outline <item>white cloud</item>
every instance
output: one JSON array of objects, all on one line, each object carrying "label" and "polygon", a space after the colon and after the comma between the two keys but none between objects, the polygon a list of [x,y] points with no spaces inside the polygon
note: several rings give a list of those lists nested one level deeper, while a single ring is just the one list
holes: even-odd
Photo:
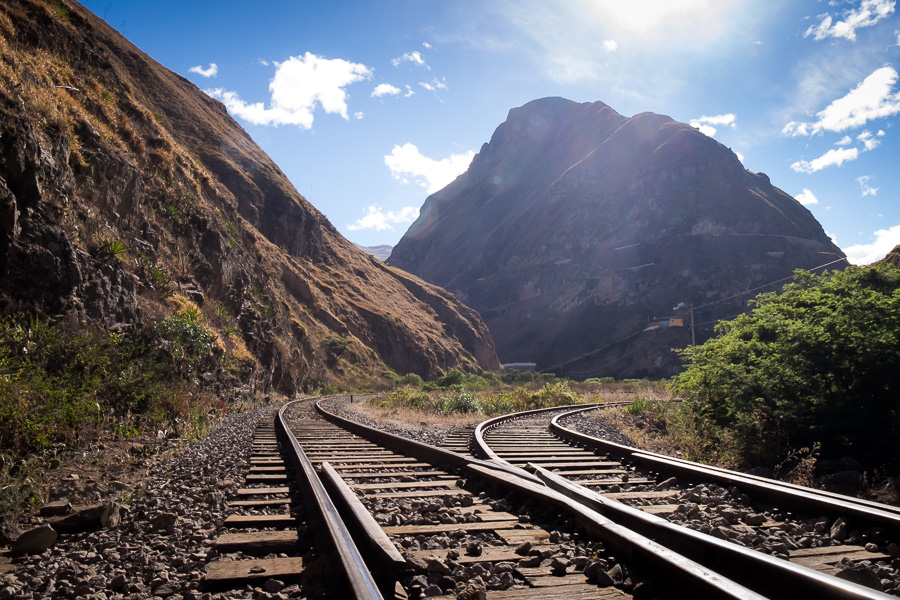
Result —
[{"label": "white cloud", "polygon": [[358,220],[354,223],[347,226],[348,230],[355,231],[367,229],[375,229],[376,231],[389,230],[393,230],[395,224],[399,224],[412,223],[419,215],[419,208],[410,206],[403,207],[399,212],[389,211],[385,212],[380,206],[374,205],[370,205],[367,209],[366,215]]},{"label": "white cloud", "polygon": [[712,125],[728,126],[735,127],[736,115],[729,113],[728,114],[709,116],[702,116],[699,118],[690,120],[690,125],[696,128],[709,137],[713,137],[718,130]]},{"label": "white cloud", "polygon": [[419,86],[429,91],[436,91],[440,89],[448,89],[446,82],[446,78],[442,78],[441,81],[435,78],[430,82],[420,82]]},{"label": "white cloud", "polygon": [[395,145],[390,155],[385,155],[384,160],[394,178],[404,183],[408,183],[411,178],[426,189],[427,193],[431,194],[441,189],[466,170],[474,157],[474,151],[469,151],[462,154],[455,154],[441,160],[435,160],[421,154],[416,146],[407,142],[404,146]]},{"label": "white cloud", "polygon": [[849,135],[845,135],[842,139],[835,143],[835,145],[840,146],[846,146],[851,144],[852,143],[852,139]]},{"label": "white cloud", "polygon": [[820,157],[810,161],[801,160],[792,164],[791,169],[795,171],[810,174],[831,166],[840,166],[845,162],[849,162],[857,159],[859,152],[857,148],[841,148],[830,150]]},{"label": "white cloud", "polygon": [[370,78],[373,71],[364,65],[340,59],[328,59],[308,52],[302,56],[291,57],[283,62],[275,62],[276,70],[269,86],[271,100],[268,108],[261,102],[250,104],[241,99],[236,92],[217,89],[207,90],[207,94],[222,101],[233,115],[258,125],[296,125],[303,129],[311,129],[313,122],[315,109],[320,106],[326,113],[341,115],[344,119],[349,119],[346,86]]},{"label": "white cloud", "polygon": [[830,14],[823,15],[822,21],[817,25],[810,26],[803,36],[808,37],[813,34],[816,41],[831,37],[842,38],[855,42],[857,29],[872,26],[894,13],[896,1],[892,0],[863,0],[858,9],[852,9],[844,12],[844,19],[836,22]]},{"label": "white cloud", "polygon": [[734,151],[740,162],[743,164],[745,158],[743,154],[737,151]]},{"label": "white cloud", "polygon": [[612,52],[616,50],[618,46],[617,42],[612,39],[608,40],[604,40],[603,45],[604,49],[608,52]]},{"label": "white cloud", "polygon": [[407,98],[410,97],[415,94],[415,91],[409,85],[405,85],[406,90],[407,90],[403,97]]},{"label": "white cloud", "polygon": [[864,197],[869,196],[876,196],[879,188],[874,188],[869,185],[869,181],[871,180],[871,176],[861,176],[855,179],[859,183],[862,196]]},{"label": "white cloud", "polygon": [[394,96],[399,95],[402,91],[401,89],[385,82],[376,86],[371,94],[371,97],[382,97],[388,95]]},{"label": "white cloud", "polygon": [[861,265],[870,264],[883,258],[895,247],[900,244],[900,224],[887,229],[879,230],[874,232],[875,241],[870,244],[862,244],[856,245],[843,249],[848,259],[852,264]]},{"label": "white cloud", "polygon": [[[866,130],[858,135],[856,139],[863,143],[865,151],[869,151],[875,149],[881,144],[880,135],[877,136]],[[883,131],[879,133],[883,135]]]},{"label": "white cloud", "polygon": [[361,111],[357,111],[359,112],[355,112],[354,115],[353,115],[356,120],[362,120],[364,117],[364,113]]},{"label": "white cloud", "polygon": [[218,70],[217,63],[209,63],[209,66],[205,69],[199,65],[189,68],[189,72],[198,74],[205,78],[216,77]]},{"label": "white cloud", "polygon": [[432,47],[432,45],[427,42],[423,42],[422,44],[424,48],[429,49],[433,48]]},{"label": "white cloud", "polygon": [[415,51],[406,53],[399,57],[392,59],[391,62],[394,67],[399,67],[399,65],[405,62],[409,62],[430,69],[421,54],[417,51]]},{"label": "white cloud", "polygon": [[801,204],[805,206],[808,205],[818,204],[818,200],[815,196],[811,190],[805,188],[801,193],[796,195],[795,199]]},{"label": "white cloud", "polygon": [[845,96],[834,101],[823,110],[817,113],[818,121],[810,123],[792,121],[783,128],[782,134],[791,136],[812,135],[823,131],[840,132],[863,125],[870,120],[891,116],[900,113],[900,92],[895,93],[892,89],[898,78],[898,72],[888,65],[874,71]]}]

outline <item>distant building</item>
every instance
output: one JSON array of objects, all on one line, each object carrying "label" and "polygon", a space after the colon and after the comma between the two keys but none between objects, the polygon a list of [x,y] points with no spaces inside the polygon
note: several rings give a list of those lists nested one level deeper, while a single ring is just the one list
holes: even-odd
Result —
[{"label": "distant building", "polygon": [[670,317],[672,318],[657,319],[650,322],[644,331],[654,330],[669,327],[684,327],[683,318],[677,317]]}]

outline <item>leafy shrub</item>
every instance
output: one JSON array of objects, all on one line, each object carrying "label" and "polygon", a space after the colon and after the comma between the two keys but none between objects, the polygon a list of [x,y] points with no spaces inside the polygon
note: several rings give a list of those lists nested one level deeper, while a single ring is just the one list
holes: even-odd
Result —
[{"label": "leafy shrub", "polygon": [[341,355],[352,341],[351,339],[332,335],[333,336],[328,336],[321,342],[321,346],[331,355],[336,357]]},{"label": "leafy shrub", "polygon": [[723,442],[733,443],[736,463],[774,465],[792,448],[813,447],[820,442],[823,457],[844,454],[849,446],[859,459],[876,464],[897,464],[899,458],[892,444],[900,434],[900,405],[896,401],[900,386],[900,270],[887,263],[817,275],[797,270],[793,283],[785,286],[782,294],[764,293],[752,301],[753,311],[716,326],[719,336],[681,353],[690,364],[673,382],[672,389],[696,401],[685,403],[686,419],[698,437],[706,437],[714,445]]}]

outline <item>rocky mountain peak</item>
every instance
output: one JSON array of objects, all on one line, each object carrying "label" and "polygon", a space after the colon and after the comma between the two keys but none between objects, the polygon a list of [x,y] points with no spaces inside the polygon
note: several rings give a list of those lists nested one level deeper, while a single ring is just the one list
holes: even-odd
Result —
[{"label": "rocky mountain peak", "polygon": [[321,213],[302,197],[265,153],[228,114],[224,106],[147,56],[111,27],[74,1],[9,0],[0,4],[0,304],[3,313],[34,313],[53,320],[68,319],[118,331],[136,331],[175,312],[187,310],[213,332],[239,383],[291,393],[327,383],[369,386],[387,369],[433,377],[453,367],[476,370],[498,366],[491,339],[479,316],[446,292],[364,254],[342,237]]},{"label": "rocky mountain peak", "polygon": [[[789,276],[795,268],[812,268],[843,256],[805,207],[773,185],[765,175],[748,172],[733,152],[689,125],[649,112],[626,118],[601,102],[581,103],[549,97],[512,110],[462,176],[427,199],[419,217],[392,252],[389,262],[450,290],[481,313],[491,330],[502,361],[537,362],[542,369],[555,366],[569,375],[669,375],[679,367],[669,349],[691,340],[687,329],[642,332],[657,317],[668,316],[679,302],[698,306],[717,301],[696,318],[706,328],[697,332],[701,340],[708,335],[709,321],[741,312],[748,296],[722,303],[717,300]],[[647,336],[659,336],[661,341],[646,342]]]}]

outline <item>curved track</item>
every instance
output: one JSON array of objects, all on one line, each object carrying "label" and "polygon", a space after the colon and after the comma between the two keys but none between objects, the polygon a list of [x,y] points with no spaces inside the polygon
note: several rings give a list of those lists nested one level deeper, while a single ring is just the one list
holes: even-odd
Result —
[{"label": "curved track", "polygon": [[[209,567],[205,585],[210,588],[270,579],[301,577],[311,598],[322,594],[345,598],[479,598],[485,590],[488,598],[749,598],[889,598],[866,588],[670,523],[648,511],[623,505],[630,492],[614,486],[655,484],[663,470],[650,474],[637,469],[642,458],[633,453],[613,461],[611,449],[581,448],[562,442],[556,435],[576,436],[551,418],[560,411],[542,411],[484,422],[475,431],[475,437],[488,441],[485,460],[400,437],[347,420],[309,401],[295,401],[282,408],[275,430],[265,426],[257,432],[252,469],[240,511],[261,510],[259,515],[244,514],[230,524],[257,529],[243,535],[267,558],[246,560],[250,547],[222,545],[220,553],[235,552]],[[602,495],[559,477],[563,473],[611,494]],[[651,502],[664,502],[672,490],[660,489]],[[462,435],[445,443],[462,450]],[[282,511],[296,489],[290,514]],[[580,439],[577,443],[588,446],[603,442]]]},{"label": "curved track", "polygon": [[[770,597],[792,597],[793,591],[802,587],[818,598],[892,597],[831,576],[840,561],[891,559],[881,551],[871,552],[859,545],[837,545],[826,547],[791,547],[793,541],[762,548],[790,559],[791,563],[748,548],[766,528],[776,530],[806,520],[824,528],[840,518],[854,527],[871,527],[869,534],[890,535],[900,531],[900,511],[891,507],[785,484],[650,453],[587,436],[560,424],[567,416],[598,408],[594,406],[565,411],[534,411],[529,414],[508,415],[483,422],[475,430],[473,444],[474,452],[534,472],[548,485],[611,518],[630,527]],[[718,524],[699,526],[711,536],[666,520],[698,525],[684,514],[685,508],[696,515],[701,509],[689,500],[703,501],[696,495],[684,490],[685,482],[700,484],[713,482],[731,488],[728,498],[708,499],[710,505],[721,504]]]}]

